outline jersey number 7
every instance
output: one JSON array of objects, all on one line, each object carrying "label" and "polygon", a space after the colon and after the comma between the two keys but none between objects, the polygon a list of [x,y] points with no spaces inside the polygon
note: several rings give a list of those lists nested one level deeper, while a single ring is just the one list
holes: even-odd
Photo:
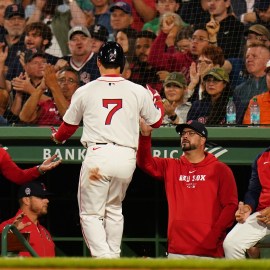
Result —
[{"label": "jersey number 7", "polygon": [[107,108],[108,110],[109,105],[116,105],[114,106],[113,106],[111,110],[109,112],[107,116],[105,121],[105,125],[110,125],[112,120],[113,115],[119,110],[122,108],[122,99],[103,99],[103,107]]}]

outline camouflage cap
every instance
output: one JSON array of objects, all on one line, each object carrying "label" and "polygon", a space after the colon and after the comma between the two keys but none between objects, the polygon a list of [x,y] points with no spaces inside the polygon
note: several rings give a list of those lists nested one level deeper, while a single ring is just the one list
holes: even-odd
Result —
[{"label": "camouflage cap", "polygon": [[173,73],[169,73],[165,79],[164,82],[163,86],[165,87],[167,85],[171,83],[175,84],[182,88],[182,87],[186,87],[187,83],[185,78],[183,74],[178,72],[171,72]]},{"label": "camouflage cap", "polygon": [[221,81],[225,81],[229,83],[229,76],[227,72],[222,68],[220,68],[216,67],[218,68],[213,68],[208,71],[203,78],[204,81],[205,79],[206,81],[207,77],[212,76]]}]

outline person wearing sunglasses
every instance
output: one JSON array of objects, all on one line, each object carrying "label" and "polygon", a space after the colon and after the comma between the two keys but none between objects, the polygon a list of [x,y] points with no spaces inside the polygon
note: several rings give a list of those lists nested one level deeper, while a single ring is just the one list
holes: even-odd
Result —
[{"label": "person wearing sunglasses", "polygon": [[194,120],[176,126],[176,131],[180,136],[180,144],[183,154],[178,157],[168,158],[153,157],[151,153],[151,134],[152,128],[141,121],[141,132],[139,140],[139,146],[137,154],[137,166],[148,174],[157,180],[164,181],[168,206],[168,258],[199,258],[203,257],[210,258],[217,258],[224,257],[224,253],[222,245],[227,231],[233,223],[234,217],[238,202],[236,183],[232,171],[228,166],[221,162],[212,154],[205,151],[205,147],[208,137],[208,132],[204,124]]}]

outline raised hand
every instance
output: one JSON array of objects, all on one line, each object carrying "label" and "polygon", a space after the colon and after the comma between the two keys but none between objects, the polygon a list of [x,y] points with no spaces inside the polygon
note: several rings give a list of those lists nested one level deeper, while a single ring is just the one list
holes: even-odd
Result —
[{"label": "raised hand", "polygon": [[39,167],[39,169],[43,172],[45,172],[51,170],[59,165],[62,161],[61,159],[56,160],[57,156],[57,154],[55,154],[49,158],[45,160],[44,161]]},{"label": "raised hand", "polygon": [[210,41],[211,42],[215,42],[217,41],[216,37],[218,32],[219,32],[220,28],[220,23],[216,20],[215,20],[213,15],[212,14],[210,20],[206,25],[206,29],[209,35]]}]

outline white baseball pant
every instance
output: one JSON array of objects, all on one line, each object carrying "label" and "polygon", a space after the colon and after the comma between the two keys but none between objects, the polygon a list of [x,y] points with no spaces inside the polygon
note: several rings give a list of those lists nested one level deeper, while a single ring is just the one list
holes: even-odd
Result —
[{"label": "white baseball pant", "polygon": [[[99,145],[100,144],[88,146],[87,153],[82,165],[78,191],[78,199],[81,223],[83,235],[92,257],[101,258],[118,258],[120,257],[124,218],[122,214],[122,205],[128,186],[131,181],[136,165],[136,152],[134,149],[113,144]],[[94,168],[100,168],[101,179],[97,180],[90,180],[89,177],[90,170]]]},{"label": "white baseball pant", "polygon": [[225,251],[225,257],[229,259],[242,259],[246,258],[246,251],[253,246],[260,240],[265,236],[270,234],[270,230],[264,223],[258,222],[256,216],[259,215],[259,212],[255,212],[247,218],[244,223],[237,223],[234,227],[228,234],[225,239],[223,243],[224,253]]}]

